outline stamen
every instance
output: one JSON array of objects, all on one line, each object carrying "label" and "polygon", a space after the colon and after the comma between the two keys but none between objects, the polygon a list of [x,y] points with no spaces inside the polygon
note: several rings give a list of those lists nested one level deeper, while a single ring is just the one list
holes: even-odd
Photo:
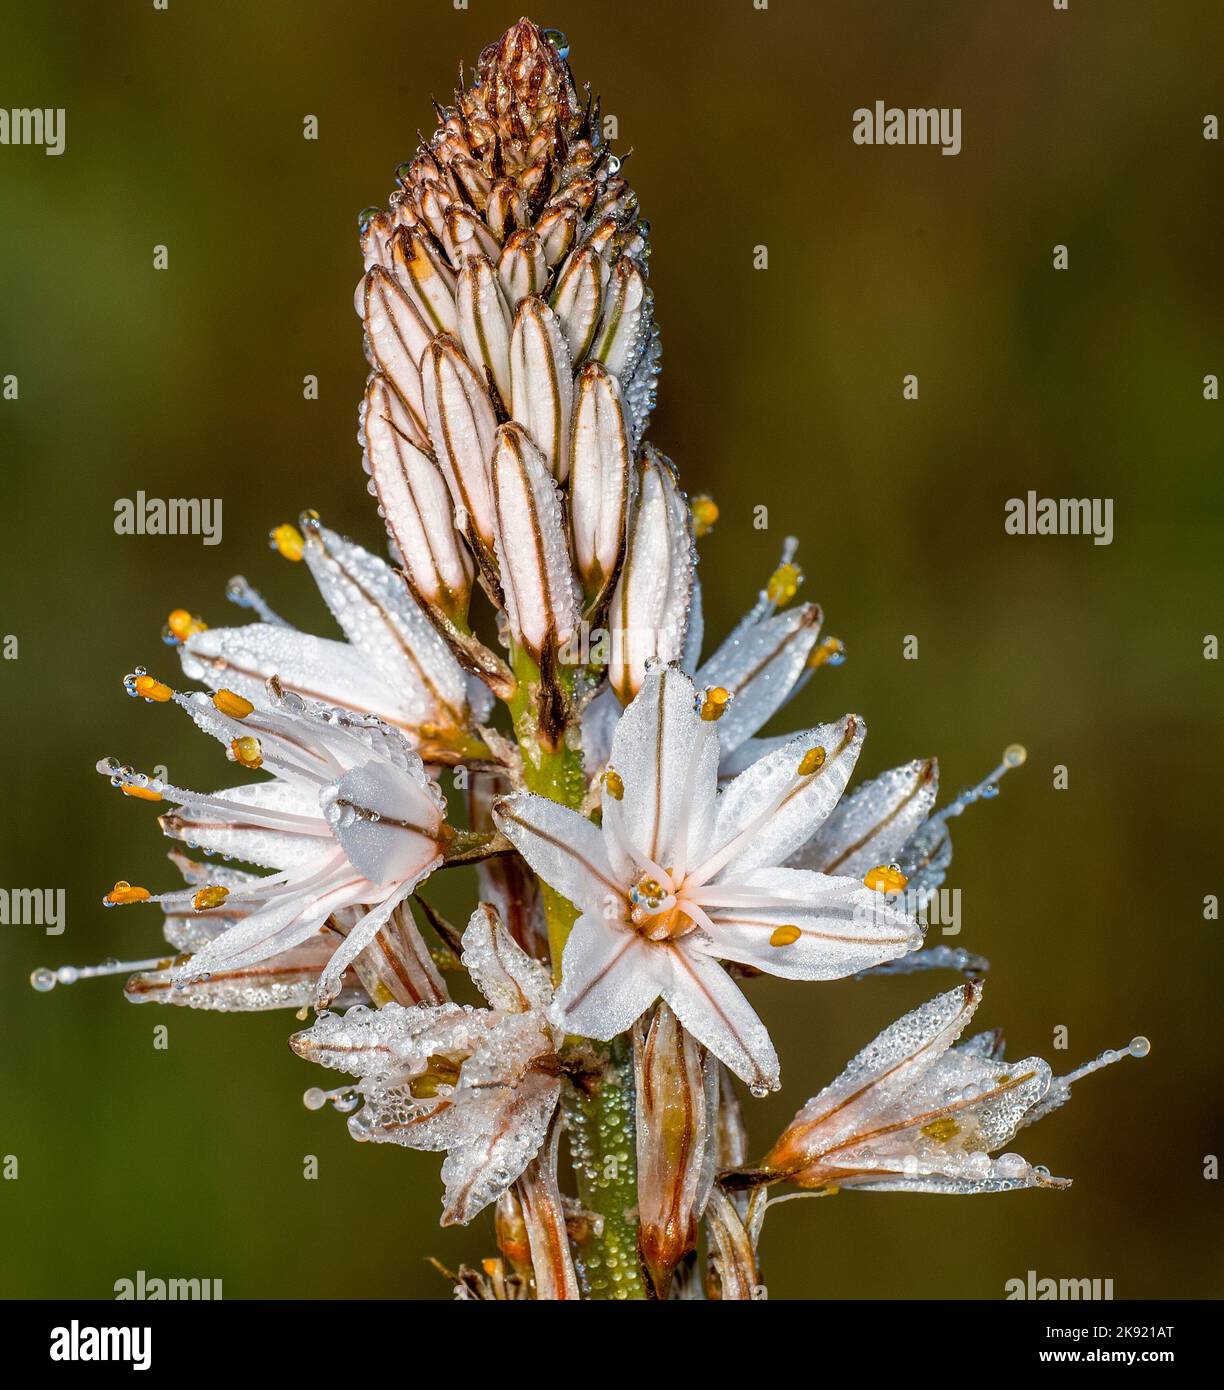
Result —
[{"label": "stamen", "polygon": [[866,888],[888,895],[899,893],[905,888],[909,878],[894,864],[877,866],[868,871],[863,881]]},{"label": "stamen", "polygon": [[716,722],[726,713],[732,701],[732,693],[722,686],[713,686],[697,693],[697,708],[702,720],[708,722]]},{"label": "stamen", "polygon": [[826,759],[826,751],[823,746],[817,745],[807,751],[799,763],[797,771],[799,776],[804,777],[811,776],[822,767]]},{"label": "stamen", "polygon": [[719,518],[719,509],[713,498],[708,494],[702,493],[693,497],[690,505],[693,519],[695,538],[701,539],[712,531]]},{"label": "stamen", "polygon": [[224,688],[217,691],[212,698],[212,702],[220,714],[239,720],[244,719],[254,711],[254,704],[233,691]]},{"label": "stamen", "polygon": [[226,596],[233,603],[241,608],[253,610],[264,622],[272,625],[286,627],[291,626],[274,611],[264,599],[258,590],[251,586],[243,575],[231,577],[226,587]]},{"label": "stamen", "polygon": [[[770,597],[769,585],[773,583],[772,575],[765,589],[760,591],[756,604],[734,629],[727,639],[728,646],[774,612],[778,605],[776,600]],[[802,574],[792,563],[798,548],[798,540],[794,537],[787,537],[784,541],[779,563],[774,572],[775,576],[788,567],[795,569],[796,573]]]},{"label": "stamen", "polygon": [[148,675],[145,667],[139,667],[124,677],[124,687],[129,696],[135,698],[142,698],[149,702],[165,703],[171,700],[174,692],[171,687]]},{"label": "stamen", "polygon": [[824,665],[837,666],[845,663],[846,655],[843,641],[836,637],[827,637],[817,644],[808,657],[806,665],[809,670],[817,669]]},{"label": "stamen", "polygon": [[208,885],[199,889],[195,894],[192,901],[196,911],[201,912],[216,908],[224,904],[229,895],[229,889],[221,885]]},{"label": "stamen", "polygon": [[992,798],[997,794],[999,781],[1007,772],[1023,765],[1027,758],[1027,750],[1021,744],[1011,744],[1004,752],[1000,764],[975,786],[964,790],[950,803],[930,817],[928,824],[938,824],[961,814],[970,805],[979,800]]},{"label": "stamen", "polygon": [[69,965],[61,966],[54,970],[44,967],[37,968],[30,974],[30,984],[37,992],[50,992],[57,984],[70,985],[84,980],[121,974],[165,969],[173,964],[174,956],[137,961],[121,961],[110,959],[93,966],[77,967]]},{"label": "stamen", "polygon": [[269,543],[283,558],[298,563],[304,558],[305,540],[296,527],[289,523],[284,523],[272,529],[269,533]]},{"label": "stamen", "polygon": [[140,886],[135,886],[124,880],[116,881],[111,891],[104,896],[103,903],[108,906],[123,905],[151,900],[152,895],[148,889]]},{"label": "stamen", "polygon": [[232,740],[229,747],[235,761],[244,767],[256,769],[262,766],[263,761],[261,744],[255,736],[244,736]]},{"label": "stamen", "polygon": [[776,607],[789,603],[795,596],[804,577],[801,568],[786,560],[772,574],[767,584],[765,592],[770,603]]},{"label": "stamen", "polygon": [[135,799],[158,802],[164,798],[162,792],[152,786],[141,786],[133,784],[120,786],[122,793]]},{"label": "stamen", "polygon": [[1128,1056],[1138,1059],[1147,1056],[1151,1049],[1150,1039],[1141,1035],[1132,1039],[1126,1048],[1120,1050],[1108,1049],[1099,1054],[1097,1058],[1083,1065],[1070,1073],[1058,1078],[1058,1082],[1065,1087],[1095,1072],[1114,1064]]},{"label": "stamen", "polygon": [[162,633],[162,639],[169,645],[181,645],[192,635],[207,630],[207,624],[197,615],[193,615],[186,609],[178,608],[170,612]]}]

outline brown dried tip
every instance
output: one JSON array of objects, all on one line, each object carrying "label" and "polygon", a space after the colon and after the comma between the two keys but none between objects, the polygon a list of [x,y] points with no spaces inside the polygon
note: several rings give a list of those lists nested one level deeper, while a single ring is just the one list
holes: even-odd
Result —
[{"label": "brown dried tip", "polygon": [[581,119],[579,101],[567,63],[536,25],[524,17],[483,51],[478,62],[477,80],[473,87],[459,96],[459,109],[466,118],[483,116],[494,124],[503,141],[529,142],[537,132],[558,120],[566,135],[574,134]]}]

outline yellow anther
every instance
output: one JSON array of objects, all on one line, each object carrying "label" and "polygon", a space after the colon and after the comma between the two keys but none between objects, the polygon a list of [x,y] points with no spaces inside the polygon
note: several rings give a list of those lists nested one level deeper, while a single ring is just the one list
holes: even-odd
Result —
[{"label": "yellow anther", "polygon": [[624,795],[624,783],[620,774],[614,769],[610,767],[605,771],[603,779],[605,790],[612,799],[618,801],[622,800]]},{"label": "yellow anther", "polygon": [[780,564],[771,576],[766,587],[767,598],[773,605],[782,605],[793,599],[803,578],[802,570],[791,562]]},{"label": "yellow anther", "polygon": [[196,911],[203,911],[221,906],[226,900],[229,894],[229,889],[220,885],[209,885],[198,890],[193,898],[193,906]]},{"label": "yellow anther", "polygon": [[172,611],[168,616],[166,626],[171,635],[180,642],[184,642],[192,635],[207,630],[207,625],[197,616],[191,614],[188,610],[180,608]]},{"label": "yellow anther", "polygon": [[240,720],[250,715],[254,709],[254,705],[243,697],[228,689],[220,689],[213,696],[214,707],[222,714]]},{"label": "yellow anther", "polygon": [[844,653],[844,645],[840,638],[830,637],[820,642],[812,651],[807,660],[807,667],[814,669],[818,668]]},{"label": "yellow anther", "polygon": [[783,925],[776,928],[772,933],[769,939],[770,947],[784,947],[792,944],[800,938],[802,932],[796,925]]},{"label": "yellow anther", "polygon": [[284,523],[272,529],[269,533],[270,545],[285,559],[296,562],[303,560],[305,545],[304,538],[298,529],[290,523]]},{"label": "yellow anther", "polygon": [[717,522],[720,514],[718,506],[711,496],[703,493],[693,497],[691,501],[691,511],[693,519],[695,536],[699,539],[710,533]]},{"label": "yellow anther", "polygon": [[731,699],[731,694],[726,688],[719,686],[709,688],[703,692],[700,710],[700,717],[705,721],[711,722],[716,721],[725,713]]},{"label": "yellow anther", "polygon": [[148,675],[139,675],[132,684],[137,695],[143,698],[157,702],[169,702],[173,696],[173,691],[169,686]]},{"label": "yellow anther", "polygon": [[880,892],[887,895],[901,892],[907,886],[908,878],[900,870],[887,865],[882,865],[869,870],[864,879],[864,886],[871,890]]},{"label": "yellow anther", "polygon": [[263,762],[261,745],[258,739],[252,736],[245,736],[231,740],[230,749],[235,761],[245,767],[255,769],[261,767]]},{"label": "yellow anther", "polygon": [[504,1270],[504,1265],[502,1260],[495,1258],[484,1258],[482,1261],[482,1267],[484,1274],[490,1278],[496,1278],[501,1276]]},{"label": "yellow anther", "polygon": [[664,895],[662,886],[655,878],[643,878],[636,886],[635,892],[639,897],[649,900],[660,900]]},{"label": "yellow anther", "polygon": [[446,1055],[430,1055],[427,1060],[427,1070],[410,1081],[409,1086],[410,1093],[417,1099],[431,1099],[436,1097],[442,1087],[453,1087],[459,1080],[460,1066]]},{"label": "yellow anther", "polygon": [[121,880],[116,882],[113,888],[104,898],[104,903],[108,905],[119,905],[145,901],[152,897],[148,889],[138,886],[134,886],[126,881]]},{"label": "yellow anther", "polygon": [[817,745],[808,750],[803,756],[798,767],[798,775],[806,777],[816,773],[823,765],[826,758],[826,751],[823,746]]},{"label": "yellow anther", "polygon": [[944,1116],[930,1122],[921,1128],[921,1133],[939,1143],[945,1143],[961,1132],[960,1126],[949,1116]]},{"label": "yellow anther", "polygon": [[130,784],[123,784],[121,788],[122,794],[137,799],[156,802],[162,800],[162,792],[149,787]]}]

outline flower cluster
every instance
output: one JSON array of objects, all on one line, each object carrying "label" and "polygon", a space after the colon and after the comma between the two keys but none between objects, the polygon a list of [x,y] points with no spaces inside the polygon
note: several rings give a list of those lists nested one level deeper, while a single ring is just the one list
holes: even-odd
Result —
[{"label": "flower cluster", "polygon": [[[444,1224],[493,1208],[500,1256],[452,1276],[460,1298],[759,1297],[758,1238],[773,1186],[968,1193],[1066,1185],[1003,1148],[1016,1131],[1066,1099],[1071,1082],[1114,1056],[1058,1080],[1040,1058],[1007,1064],[995,1033],[956,1043],[982,997],[976,976],[885,1029],[753,1165],[735,1078],[757,1097],[781,1085],[778,1053],[741,986],[762,972],[805,986],[864,974],[985,963],[924,941],[921,914],[952,857],[948,823],[1025,758],[1018,747],[981,783],[938,810],[936,762],[917,759],[848,791],[867,730],[857,713],[775,737],[759,731],[843,650],[814,603],[795,602],[803,579],[792,540],[742,621],[705,656],[697,543],[718,518],[711,498],[685,496],[674,465],[644,440],[660,371],[645,221],[602,132],[598,101],[573,83],[563,37],[522,20],[487,50],[419,153],[400,169],[388,206],[361,215],[364,273],[355,297],[371,370],[359,417],[364,466],[389,538],[391,564],[329,530],[312,512],[271,532],[273,548],[308,569],[344,640],[298,631],[241,578],[229,594],[258,620],[222,629],[175,609],[166,628],[192,689],[180,691],[140,667],[125,682],[132,697],[177,707],[222,746],[244,781],[201,793],[106,759],[98,768],[125,797],[156,803],[185,887],[156,893],[121,880],[106,903],[159,903],[169,952],[147,962],[35,972],[36,987],[129,968],[128,997],[217,1010],[317,1009],[289,1044],[298,1055],[351,1078],[332,1092],[310,1088],[306,1104],[341,1109],[355,1138],[443,1152]],[[432,874],[474,870],[478,902],[460,935],[421,892]],[[487,1006],[460,1002],[466,976]]]}]

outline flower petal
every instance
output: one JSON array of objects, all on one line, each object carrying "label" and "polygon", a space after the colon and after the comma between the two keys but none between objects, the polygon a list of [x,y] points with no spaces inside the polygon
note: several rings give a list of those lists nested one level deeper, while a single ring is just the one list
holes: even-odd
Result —
[{"label": "flower petal", "polygon": [[405,770],[377,760],[351,769],[320,794],[320,803],[330,829],[348,858],[362,876],[376,884],[417,883],[441,859],[440,844],[441,815],[423,772],[418,769]]},{"label": "flower petal", "polygon": [[685,1028],[757,1093],[779,1088],[779,1062],[767,1030],[729,974],[714,959],[690,949],[684,940],[670,948],[672,980],[662,994]]},{"label": "flower petal", "polygon": [[638,1017],[654,1002],[671,979],[670,947],[651,944],[627,927],[611,923],[587,911],[577,921],[566,943],[562,965],[562,980],[553,1009],[559,1026],[582,1036],[606,1041],[631,1027]]},{"label": "flower petal", "polygon": [[[921,945],[923,935],[915,920],[894,901],[863,886],[862,881],[788,868],[761,869],[713,884],[701,901],[715,930],[697,948],[717,958],[750,965],[761,971],[789,979],[827,980],[842,978],[903,955]],[[734,905],[710,905],[722,890]]]},{"label": "flower petal", "polygon": [[778,750],[767,754],[729,783],[719,797],[717,826],[713,842],[720,847],[709,856],[701,872],[704,877],[740,875],[751,869],[781,864],[805,844],[832,810],[845,788],[858,757],[867,728],[860,717],[849,714],[836,723],[817,726],[796,736]]},{"label": "flower petal", "polygon": [[490,552],[495,532],[490,471],[497,422],[486,389],[453,339],[445,336],[435,339],[421,361],[426,417],[434,452],[448,484],[455,507],[463,514],[457,523],[462,531],[470,527]]},{"label": "flower petal", "polygon": [[861,878],[873,867],[894,862],[908,839],[931,812],[937,795],[938,771],[935,759],[916,760],[891,770],[866,783],[834,808],[812,839],[792,858],[795,866]]},{"label": "flower petal", "polygon": [[493,820],[540,878],[583,912],[603,916],[610,902],[618,908],[624,901],[624,891],[611,870],[600,829],[577,812],[538,795],[523,792],[500,799],[493,807]]},{"label": "flower petal", "polygon": [[570,510],[575,556],[588,598],[595,601],[615,579],[624,549],[633,475],[626,423],[617,382],[600,364],[590,363],[584,367],[577,378],[577,401],[570,447],[571,505]]},{"label": "flower petal", "polygon": [[552,982],[545,966],[532,958],[516,943],[490,904],[481,904],[472,914],[462,939],[462,963],[492,1008],[512,1012],[547,1009],[553,998]]},{"label": "flower petal", "polygon": [[547,468],[559,481],[563,481],[569,470],[570,417],[572,405],[573,377],[568,348],[556,317],[544,302],[536,298],[527,298],[519,305],[510,342],[510,364],[512,384],[511,412],[514,420],[526,430],[544,458]]},{"label": "flower petal", "polygon": [[803,674],[820,629],[821,611],[818,605],[807,604],[776,614],[722,645],[697,672],[694,683],[700,688],[715,686],[728,690],[733,698],[717,725],[724,752],[732,751],[764,725],[790,697]]}]

